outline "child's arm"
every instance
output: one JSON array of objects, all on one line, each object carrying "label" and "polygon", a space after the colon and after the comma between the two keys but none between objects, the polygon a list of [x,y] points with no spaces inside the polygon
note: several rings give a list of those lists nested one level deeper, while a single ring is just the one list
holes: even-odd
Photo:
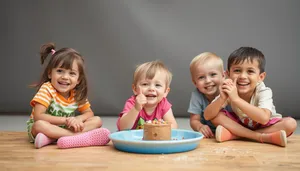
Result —
[{"label": "child's arm", "polygon": [[271,115],[271,111],[267,109],[260,108],[253,105],[238,97],[239,98],[233,99],[231,99],[231,103],[239,108],[244,113],[250,118],[255,121],[263,125],[268,123]]},{"label": "child's arm", "polygon": [[199,132],[203,133],[203,134],[206,138],[210,138],[214,137],[214,135],[209,126],[207,125],[205,125],[200,122],[201,116],[198,114],[192,114],[191,112],[190,117],[190,125],[193,130]]},{"label": "child's arm", "polygon": [[220,97],[218,98],[216,98],[218,99],[214,101],[209,104],[204,111],[204,116],[205,120],[211,120],[215,118],[223,107],[223,106],[226,101],[226,100]]},{"label": "child's arm", "polygon": [[120,119],[119,124],[120,130],[131,129],[135,122],[137,117],[138,117],[139,112],[143,109],[143,106],[147,103],[147,99],[145,95],[140,92],[139,93],[135,99],[135,103],[134,107],[132,107],[128,113],[124,113]]},{"label": "child's arm", "polygon": [[198,114],[192,114],[191,112],[190,117],[190,125],[193,130],[198,132],[198,131],[203,125],[200,121],[200,115]]},{"label": "child's arm", "polygon": [[137,117],[140,111],[141,110],[137,110],[134,106],[128,113],[124,113],[120,119],[119,123],[120,131],[122,130],[131,129],[134,124]]},{"label": "child's arm", "polygon": [[94,116],[94,114],[92,110],[90,109],[92,108],[89,108],[85,110],[80,113],[82,114],[75,117],[68,117],[66,123],[67,127],[69,128],[73,128],[74,133],[75,132],[79,132],[83,131],[84,127],[84,122],[88,119]]},{"label": "child's arm", "polygon": [[89,118],[90,118],[94,116],[93,110],[92,112],[91,108],[89,108],[87,109],[82,112],[81,111],[81,115],[76,116],[76,118],[82,121],[83,122],[84,122]]},{"label": "child's arm", "polygon": [[178,125],[173,114],[172,109],[173,108],[170,108],[167,113],[163,116],[163,120],[169,123],[171,123],[171,128],[173,129],[177,129],[178,127]]},{"label": "child's arm", "polygon": [[226,88],[227,88],[227,84],[230,84],[231,80],[227,79],[221,84],[219,88],[220,95],[217,99],[213,101],[208,105],[204,111],[204,118],[207,120],[211,120],[217,116],[221,109],[222,108],[227,105],[227,101],[228,97],[227,93],[223,90]]},{"label": "child's arm", "polygon": [[264,125],[264,124],[268,123],[271,115],[271,111],[270,110],[257,107],[249,103],[243,99],[239,97],[236,86],[236,78],[233,82],[233,84],[228,84],[224,90],[228,95],[232,104],[233,105],[237,106],[240,110],[253,120],[259,123]]},{"label": "child's arm", "polygon": [[34,107],[34,112],[33,117],[34,115],[34,121],[43,120],[55,125],[62,125],[66,124],[66,117],[52,116],[48,114],[45,113],[47,109],[45,106],[39,103],[36,103]]}]

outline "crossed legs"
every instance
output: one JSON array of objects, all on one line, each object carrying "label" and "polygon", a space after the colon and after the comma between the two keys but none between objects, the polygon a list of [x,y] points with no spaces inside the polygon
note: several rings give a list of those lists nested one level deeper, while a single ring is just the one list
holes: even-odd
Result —
[{"label": "crossed legs", "polygon": [[297,126],[297,122],[292,118],[288,117],[281,120],[275,124],[265,128],[259,129],[254,131],[247,128],[243,126],[229,118],[230,117],[225,116],[223,112],[221,112],[212,120],[211,120],[214,125],[218,126],[216,132],[216,137],[217,141],[221,142],[226,141],[233,139],[237,139],[241,137],[253,140],[260,142],[264,142],[274,144],[281,146],[286,146],[287,141],[285,137],[291,135],[295,130]]},{"label": "crossed legs", "polygon": [[[111,133],[106,129],[104,128],[99,128],[102,126],[102,122],[100,118],[101,117],[95,116],[88,119],[84,122],[84,128],[82,132],[78,132],[76,133],[68,129],[65,129],[58,126],[45,121],[40,120],[34,123],[32,127],[31,133],[35,138],[35,146],[36,148],[40,148],[46,145],[50,144],[56,140],[66,136],[68,137],[77,136],[77,138],[73,139],[72,138],[72,143],[67,143],[69,144],[68,146],[64,145],[59,148],[62,148],[79,147],[78,144],[81,146],[88,146],[96,144],[94,143],[90,144],[86,143],[80,143],[84,140],[78,136],[82,134],[86,136],[80,136],[83,137],[88,138],[95,137],[91,139],[99,138],[100,135],[106,140],[102,141],[107,144],[109,141],[108,135]],[[67,138],[63,138],[64,141],[58,141],[61,142],[65,142]],[[79,143],[75,140],[81,141]],[[94,133],[89,133],[92,131]],[[103,145],[103,143],[100,144]]]}]

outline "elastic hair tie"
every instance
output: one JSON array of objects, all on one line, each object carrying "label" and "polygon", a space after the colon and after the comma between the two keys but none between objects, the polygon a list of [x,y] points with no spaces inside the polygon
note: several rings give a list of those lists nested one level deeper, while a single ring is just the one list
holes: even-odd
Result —
[{"label": "elastic hair tie", "polygon": [[54,49],[51,49],[52,55],[56,52]]}]

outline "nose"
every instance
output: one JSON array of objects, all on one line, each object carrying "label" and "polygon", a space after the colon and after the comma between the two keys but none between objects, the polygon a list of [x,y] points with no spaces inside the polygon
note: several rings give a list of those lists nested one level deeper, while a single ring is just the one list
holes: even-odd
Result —
[{"label": "nose", "polygon": [[239,76],[241,78],[246,78],[247,74],[246,72],[242,72]]},{"label": "nose", "polygon": [[205,81],[208,83],[211,82],[211,78],[210,77],[206,77]]},{"label": "nose", "polygon": [[148,90],[151,91],[153,91],[155,86],[156,85],[151,85],[153,84],[150,85]]},{"label": "nose", "polygon": [[62,79],[67,79],[68,78],[68,74],[67,73],[63,73],[65,74],[62,74]]}]

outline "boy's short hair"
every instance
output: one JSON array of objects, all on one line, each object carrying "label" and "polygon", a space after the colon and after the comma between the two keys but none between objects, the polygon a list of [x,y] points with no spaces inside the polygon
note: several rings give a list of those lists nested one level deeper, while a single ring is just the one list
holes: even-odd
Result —
[{"label": "boy's short hair", "polygon": [[238,64],[242,63],[246,60],[250,61],[252,64],[253,60],[257,60],[257,61],[259,65],[260,73],[265,72],[265,67],[266,61],[264,56],[262,52],[255,48],[251,47],[240,47],[240,48],[232,52],[228,58],[227,69],[229,71],[231,66],[234,64]]},{"label": "boy's short hair", "polygon": [[145,74],[145,77],[148,79],[153,79],[157,71],[161,71],[165,73],[166,75],[166,87],[167,89],[170,85],[172,80],[172,74],[166,66],[160,61],[156,60],[156,61],[147,62],[137,66],[137,67],[134,73],[133,78],[133,85],[135,85],[136,86],[139,79]]},{"label": "boy's short hair", "polygon": [[204,52],[200,54],[193,58],[193,59],[190,64],[190,72],[193,80],[194,72],[194,70],[196,66],[200,64],[200,65],[204,64],[209,60],[213,60],[211,59],[215,60],[215,63],[216,65],[219,69],[222,74],[224,70],[223,61],[220,57],[215,54],[211,52]]}]

